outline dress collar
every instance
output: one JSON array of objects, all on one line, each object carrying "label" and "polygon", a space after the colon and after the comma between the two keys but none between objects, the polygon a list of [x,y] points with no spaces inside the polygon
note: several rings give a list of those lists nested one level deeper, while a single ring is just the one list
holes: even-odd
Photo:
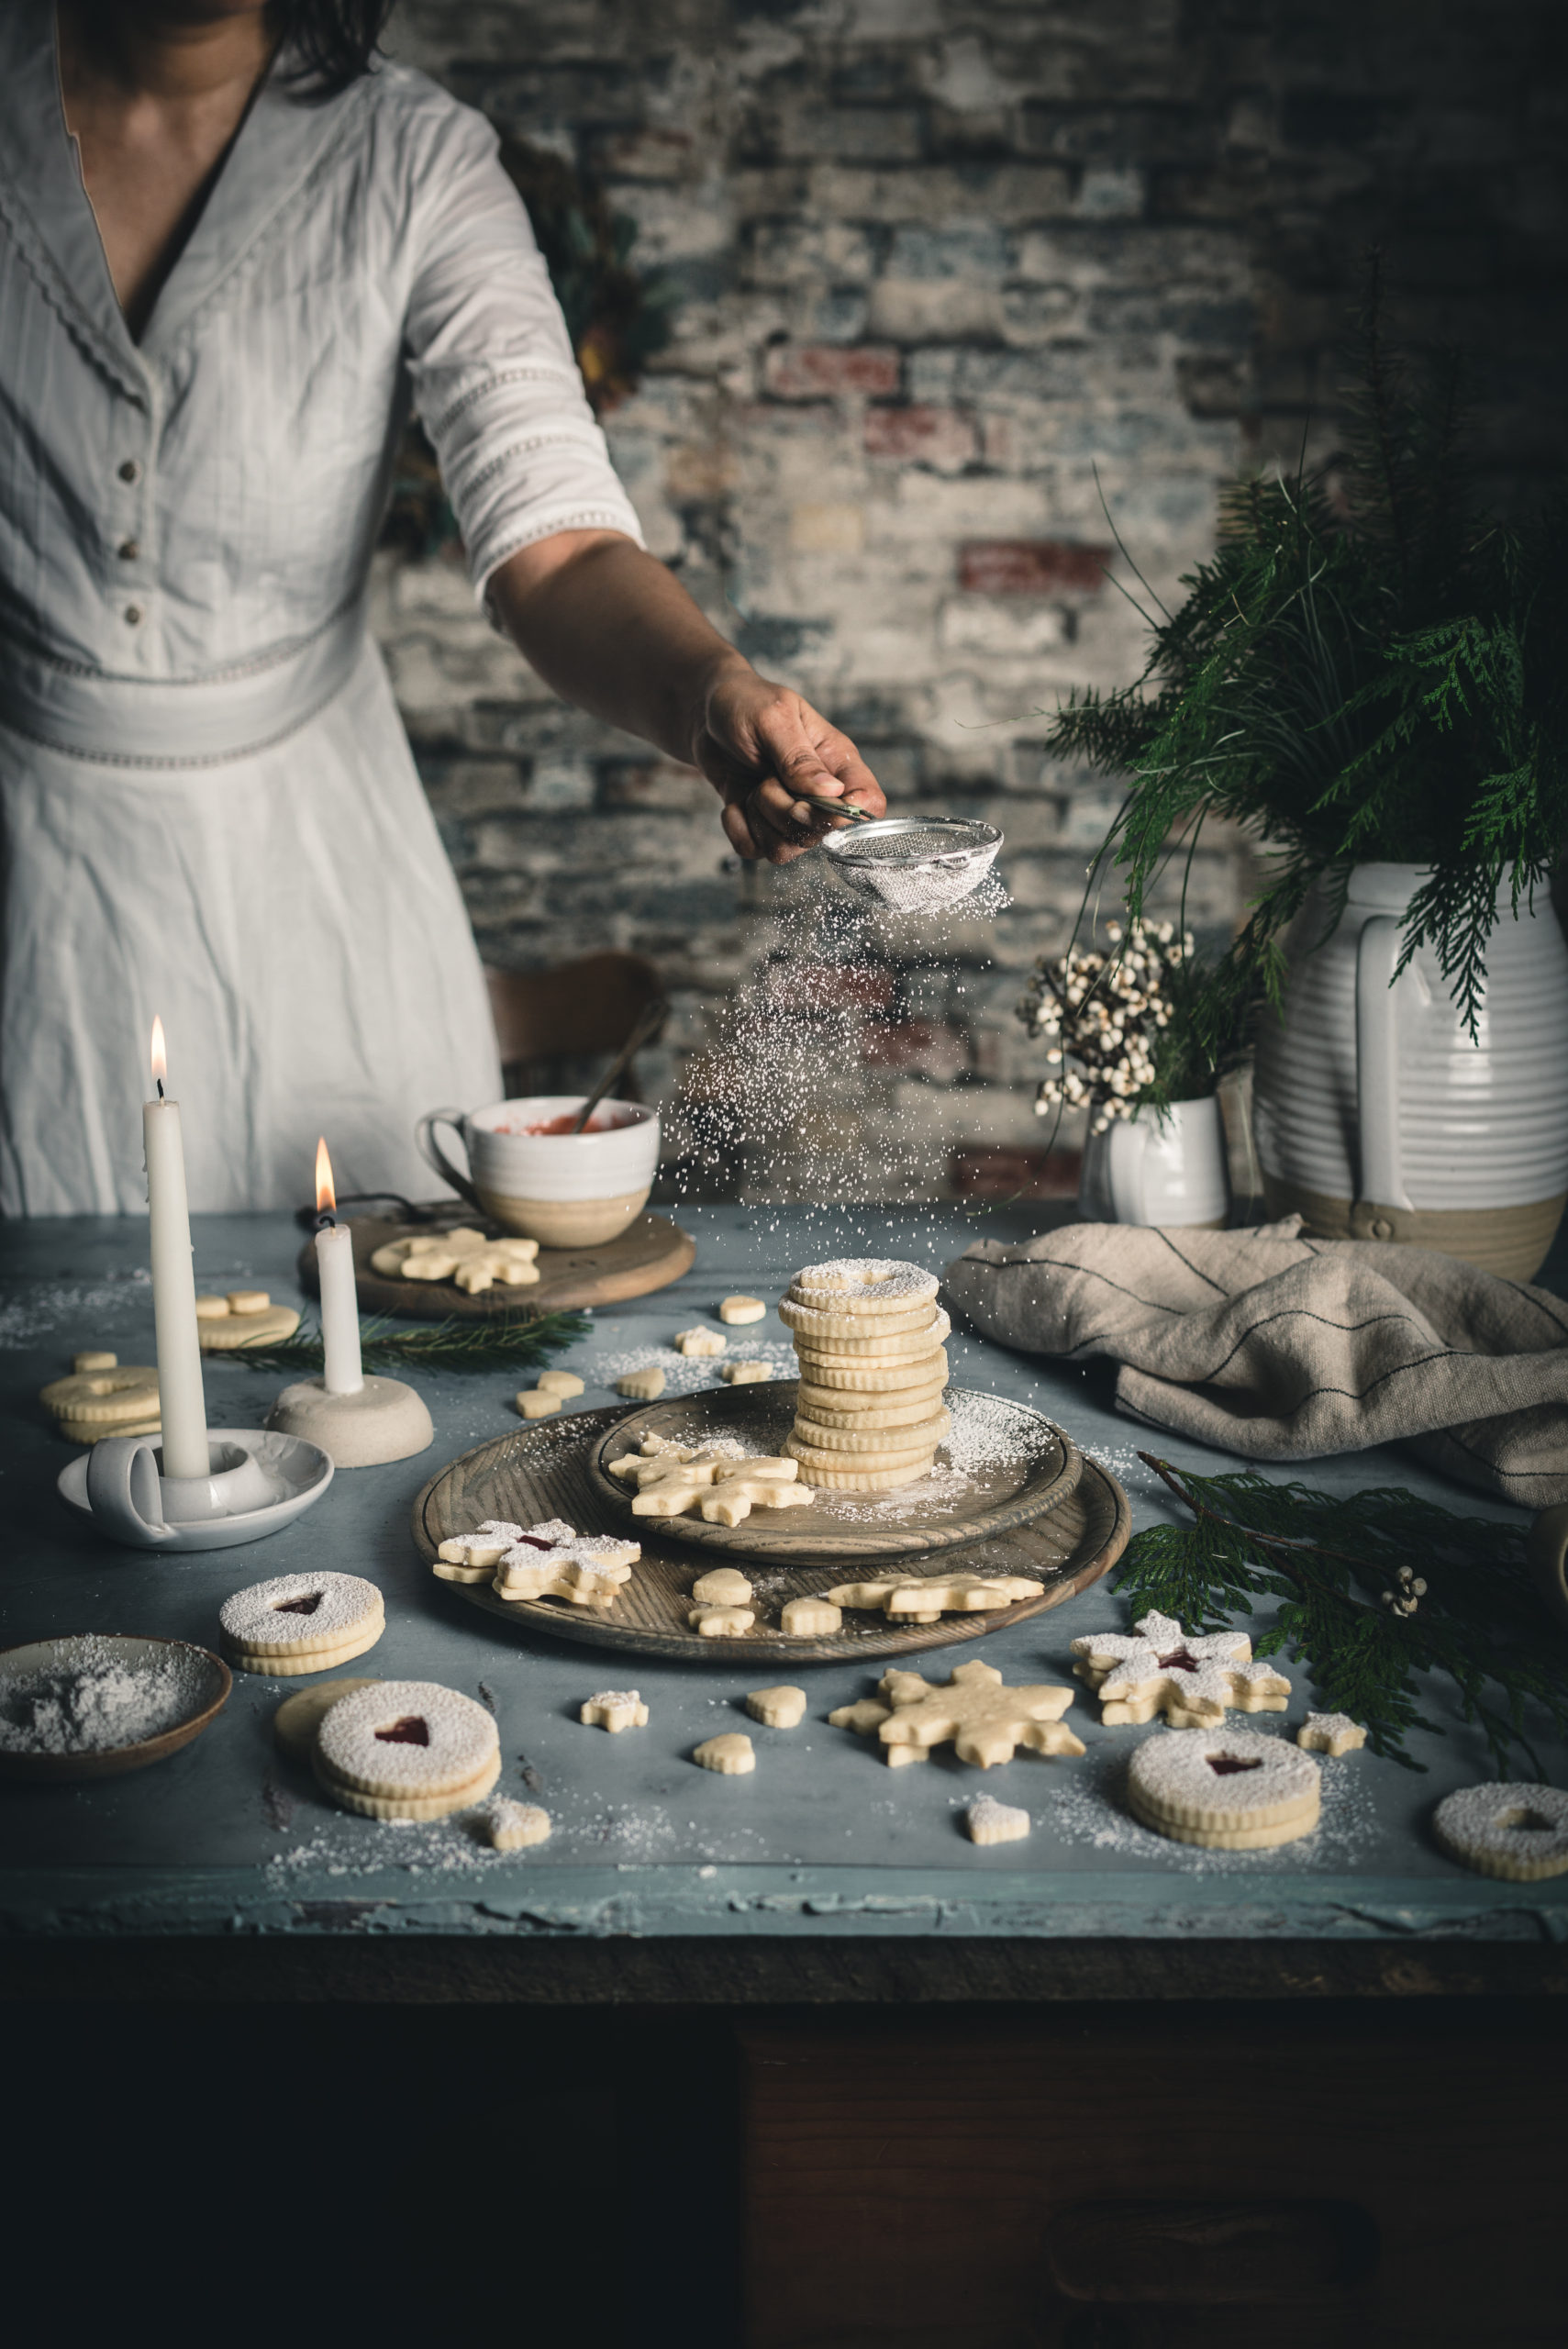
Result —
[{"label": "dress collar", "polygon": [[0,8],[0,173],[10,181],[6,202],[31,228],[35,260],[52,269],[54,298],[99,360],[139,393],[146,387],[146,362],[168,349],[228,277],[367,101],[368,76],[326,102],[305,104],[294,97],[276,65],[257,95],[186,245],[161,290],[139,346],[132,338],[116,294],[95,217],[82,178],[76,145],[66,128],[59,75],[53,0],[11,0]]}]

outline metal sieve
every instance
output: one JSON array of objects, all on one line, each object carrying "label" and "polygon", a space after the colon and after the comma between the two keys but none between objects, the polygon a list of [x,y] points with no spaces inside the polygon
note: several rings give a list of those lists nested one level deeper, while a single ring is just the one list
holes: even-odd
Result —
[{"label": "metal sieve", "polygon": [[953,905],[974,891],[989,873],[1005,838],[999,829],[979,820],[940,817],[872,818],[827,834],[821,845],[842,879],[859,894],[874,898],[895,911],[915,911]]}]

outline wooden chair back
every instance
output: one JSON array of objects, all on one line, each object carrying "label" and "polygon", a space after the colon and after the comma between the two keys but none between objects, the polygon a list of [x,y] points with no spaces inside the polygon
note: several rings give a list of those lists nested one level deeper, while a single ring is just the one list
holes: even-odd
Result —
[{"label": "wooden chair back", "polygon": [[[650,959],[628,952],[606,952],[545,969],[516,971],[487,967],[486,977],[507,1097],[581,1090],[594,1079],[581,1064],[617,1052],[645,1008],[663,992],[659,972]],[[635,1063],[617,1090],[622,1098],[639,1099]]]}]

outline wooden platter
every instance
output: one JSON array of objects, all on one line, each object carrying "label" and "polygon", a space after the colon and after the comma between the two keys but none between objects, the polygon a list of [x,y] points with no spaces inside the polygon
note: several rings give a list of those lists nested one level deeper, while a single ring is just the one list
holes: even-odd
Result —
[{"label": "wooden platter", "polygon": [[[1043,1597],[991,1613],[946,1616],[932,1625],[894,1625],[878,1612],[846,1611],[841,1631],[821,1638],[788,1638],[776,1629],[779,1609],[788,1598],[818,1594],[843,1578],[842,1563],[824,1558],[749,1568],[757,1596],[758,1625],[740,1640],[703,1640],[686,1626],[692,1585],[710,1562],[702,1551],[664,1539],[657,1521],[639,1521],[643,1554],[610,1615],[550,1600],[506,1602],[488,1584],[451,1585],[432,1579],[432,1588],[518,1630],[596,1647],[717,1666],[762,1664],[783,1671],[796,1664],[870,1659],[962,1644],[1060,1604],[1104,1575],[1120,1556],[1131,1533],[1128,1499],[1115,1477],[1093,1461],[1083,1459],[1077,1482],[1057,1504],[1030,1521],[971,1542],[962,1555],[966,1570],[1029,1575],[1044,1584]],[[428,1483],[413,1505],[411,1531],[422,1557],[433,1562],[440,1542],[492,1518],[528,1524],[560,1516],[582,1531],[619,1532],[626,1518],[601,1496],[589,1462],[604,1434],[634,1416],[626,1408],[611,1408],[506,1434],[457,1459]],[[948,1564],[940,1554],[910,1557],[903,1564],[910,1575],[940,1575]]]},{"label": "wooden platter", "polygon": [[[833,1563],[848,1565],[952,1553],[1028,1523],[1069,1497],[1080,1479],[1084,1460],[1069,1437],[1029,1406],[950,1384],[942,1397],[954,1420],[951,1440],[937,1451],[936,1475],[895,1493],[838,1494],[820,1488],[809,1509],[754,1513],[735,1529],[706,1523],[696,1514],[658,1521],[661,1534],[680,1542],[762,1564]],[[639,1540],[651,1520],[631,1515],[632,1491],[610,1472],[610,1463],[637,1448],[649,1432],[695,1449],[717,1436],[738,1437],[751,1453],[780,1454],[794,1420],[798,1383],[791,1381],[699,1392],[640,1407],[601,1438],[590,1456],[589,1477],[617,1531]]]},{"label": "wooden platter", "polygon": [[[418,1225],[373,1218],[350,1218],[360,1308],[431,1319],[517,1318],[621,1301],[656,1291],[681,1278],[695,1260],[695,1241],[666,1217],[645,1212],[617,1240],[593,1248],[539,1250],[539,1282],[525,1287],[499,1286],[472,1296],[450,1282],[417,1282],[385,1277],[371,1269],[373,1252],[393,1240],[464,1227],[500,1236],[499,1228],[459,1201],[432,1222]],[[312,1295],[319,1292],[314,1239],[302,1248],[297,1266],[302,1286]]]}]

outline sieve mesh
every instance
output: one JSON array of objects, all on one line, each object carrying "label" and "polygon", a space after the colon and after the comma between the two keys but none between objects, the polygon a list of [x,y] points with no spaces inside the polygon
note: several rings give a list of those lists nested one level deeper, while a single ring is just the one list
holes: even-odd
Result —
[{"label": "sieve mesh", "polygon": [[1003,835],[993,827],[971,818],[887,818],[828,834],[823,845],[843,880],[851,887],[897,911],[915,911],[949,906],[972,894],[985,878],[1003,842]]}]

